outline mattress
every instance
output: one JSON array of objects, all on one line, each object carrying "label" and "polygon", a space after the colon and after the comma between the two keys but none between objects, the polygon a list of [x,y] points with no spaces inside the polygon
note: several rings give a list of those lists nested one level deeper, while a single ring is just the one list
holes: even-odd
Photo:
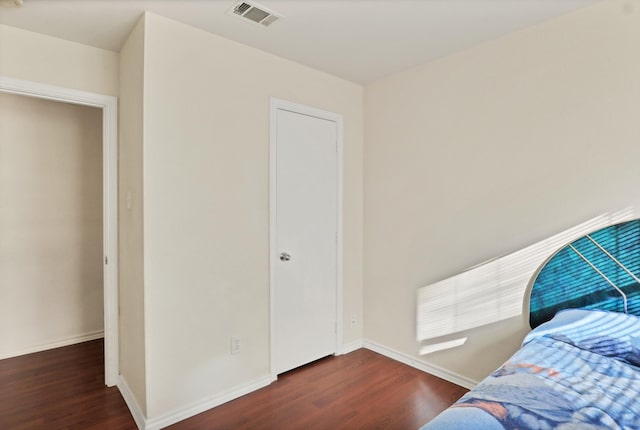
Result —
[{"label": "mattress", "polygon": [[524,339],[522,347],[510,359],[451,407],[423,426],[421,430],[462,429],[494,430],[513,429],[640,429],[640,337],[640,318],[632,315],[596,310],[570,309],[559,312],[551,321],[537,327]]}]

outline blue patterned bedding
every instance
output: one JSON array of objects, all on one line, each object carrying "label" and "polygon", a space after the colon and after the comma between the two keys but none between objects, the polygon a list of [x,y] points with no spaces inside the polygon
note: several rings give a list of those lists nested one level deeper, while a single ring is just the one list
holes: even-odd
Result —
[{"label": "blue patterned bedding", "polygon": [[553,319],[530,332],[523,342],[523,346],[507,362],[451,407],[424,426],[420,430],[463,429],[491,430],[516,429],[558,429],[563,430],[586,429],[640,429],[640,367],[640,333],[640,318],[612,312],[574,309],[559,312]]}]

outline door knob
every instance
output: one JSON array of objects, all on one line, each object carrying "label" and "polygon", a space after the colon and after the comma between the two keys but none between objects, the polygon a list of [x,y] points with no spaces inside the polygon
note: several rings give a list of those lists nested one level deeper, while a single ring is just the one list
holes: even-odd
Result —
[{"label": "door knob", "polygon": [[291,259],[291,255],[285,252],[284,252],[280,254],[280,260],[283,261],[289,261]]}]

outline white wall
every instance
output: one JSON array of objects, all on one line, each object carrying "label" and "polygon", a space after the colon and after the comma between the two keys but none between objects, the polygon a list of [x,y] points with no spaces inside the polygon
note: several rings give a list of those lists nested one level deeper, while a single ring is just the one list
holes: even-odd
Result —
[{"label": "white wall", "polygon": [[119,142],[119,244],[120,358],[120,372],[144,414],[146,407],[145,328],[143,262],[143,236],[142,173],[143,117],[144,71],[144,18],[140,20],[121,49],[120,58]]},{"label": "white wall", "polygon": [[[353,313],[361,322],[362,203],[362,87],[257,50],[152,14],[146,14],[145,33],[144,131],[144,241],[147,362],[147,416],[152,419],[173,410],[206,401],[269,376],[269,184],[269,96],[276,97],[343,114],[345,126],[344,228],[345,232],[344,321]],[[347,322],[344,334],[345,343],[361,338],[361,324],[352,330]],[[230,335],[239,335],[242,340],[242,353],[231,356]]]},{"label": "white wall", "polygon": [[[376,82],[365,87],[364,301],[365,337],[399,352],[417,357],[418,344],[415,339],[416,292],[419,287],[447,277],[484,260],[516,250],[600,214],[640,204],[640,170],[636,167],[640,156],[640,10],[631,2],[606,1],[576,12]],[[422,357],[425,362],[476,380],[485,377],[517,348],[527,327],[519,318],[470,331],[466,346]]]},{"label": "white wall", "polygon": [[102,215],[102,111],[98,109],[8,94],[0,93],[0,295],[0,358],[23,354],[103,335]]},{"label": "white wall", "polygon": [[118,66],[119,57],[117,53],[80,44],[53,37],[0,24],[0,76],[9,77],[114,96],[118,95]]}]

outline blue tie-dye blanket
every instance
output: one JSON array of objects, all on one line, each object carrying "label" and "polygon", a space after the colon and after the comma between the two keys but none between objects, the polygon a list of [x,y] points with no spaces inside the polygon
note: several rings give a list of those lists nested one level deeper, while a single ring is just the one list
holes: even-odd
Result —
[{"label": "blue tie-dye blanket", "polygon": [[554,319],[533,330],[525,339],[522,347],[502,366],[452,406],[426,425],[420,430],[463,429],[491,430],[518,429],[558,429],[562,430],[623,429],[640,430],[640,368],[635,366],[640,365],[640,317],[602,311],[566,310],[558,313]]}]

